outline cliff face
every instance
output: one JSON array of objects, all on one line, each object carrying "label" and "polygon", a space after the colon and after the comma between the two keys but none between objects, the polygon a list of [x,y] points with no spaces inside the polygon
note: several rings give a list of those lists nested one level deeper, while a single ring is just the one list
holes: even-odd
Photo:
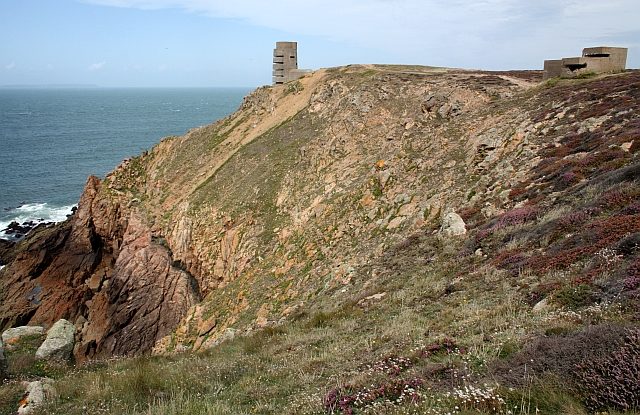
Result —
[{"label": "cliff face", "polygon": [[76,215],[67,222],[42,232],[23,243],[3,282],[3,298],[2,305],[3,325],[39,324],[49,326],[62,317],[71,318],[82,331],[82,340],[75,349],[78,359],[100,355],[125,354],[148,350],[158,338],[167,334],[177,325],[186,310],[200,299],[197,285],[191,275],[175,266],[169,250],[155,242],[148,226],[133,212],[122,209],[120,205],[101,194],[99,178],[91,177],[87,183]]},{"label": "cliff face", "polygon": [[[598,176],[632,168],[637,162],[639,75],[634,73],[556,85],[539,85],[539,72],[492,73],[445,70],[419,67],[355,66],[320,71],[288,85],[260,88],[246,98],[238,112],[210,126],[193,130],[184,136],[165,139],[150,152],[125,162],[103,180],[89,178],[75,216],[65,223],[39,232],[15,248],[16,259],[1,271],[0,325],[50,324],[62,317],[76,322],[81,331],[75,353],[77,358],[204,348],[227,336],[230,329],[249,330],[357,299],[369,299],[406,242],[438,231],[443,217],[454,210],[464,218],[471,233],[460,256],[473,255],[499,269],[532,269],[542,281],[546,271],[530,254],[553,248],[553,244],[537,247],[532,240],[505,248],[496,231],[542,218],[559,201],[575,207],[569,196]],[[639,231],[635,213],[620,236],[602,244],[602,250]],[[434,256],[421,251],[405,261],[428,264]],[[608,170],[589,169],[591,163],[610,163]],[[633,179],[617,181],[636,189]]]}]

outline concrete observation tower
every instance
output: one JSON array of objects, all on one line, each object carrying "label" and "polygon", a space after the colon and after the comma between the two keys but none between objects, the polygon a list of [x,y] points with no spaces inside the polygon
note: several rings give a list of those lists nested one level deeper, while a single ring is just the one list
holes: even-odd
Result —
[{"label": "concrete observation tower", "polygon": [[304,70],[298,69],[298,65],[297,42],[277,42],[276,47],[273,52],[273,85],[278,85],[295,80],[310,72],[309,70]]}]

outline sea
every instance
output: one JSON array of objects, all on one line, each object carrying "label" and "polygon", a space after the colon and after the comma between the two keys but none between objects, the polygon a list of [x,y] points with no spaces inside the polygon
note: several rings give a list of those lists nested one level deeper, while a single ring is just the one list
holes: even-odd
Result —
[{"label": "sea", "polygon": [[78,201],[88,176],[93,175],[103,177],[124,159],[150,149],[164,137],[183,134],[193,128],[215,122],[236,110],[244,97],[250,92],[249,88],[0,88],[0,239],[16,239],[15,234],[5,230],[12,222],[27,223],[57,222],[66,219]]}]

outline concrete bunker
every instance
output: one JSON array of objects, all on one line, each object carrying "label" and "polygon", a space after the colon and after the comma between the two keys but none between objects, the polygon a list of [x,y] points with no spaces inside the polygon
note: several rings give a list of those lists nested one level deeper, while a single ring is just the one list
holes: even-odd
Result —
[{"label": "concrete bunker", "polygon": [[570,78],[574,78],[584,74],[593,73],[597,74],[621,72],[626,69],[627,52],[627,48],[601,46],[583,49],[582,56],[565,58],[558,60],[546,60],[544,63],[544,70],[543,79],[548,79],[556,77]]}]

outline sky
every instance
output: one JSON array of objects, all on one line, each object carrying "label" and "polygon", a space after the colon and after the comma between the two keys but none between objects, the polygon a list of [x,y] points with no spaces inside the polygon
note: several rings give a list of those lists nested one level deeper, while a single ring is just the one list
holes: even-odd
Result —
[{"label": "sky", "polygon": [[640,68],[640,0],[269,0],[0,0],[0,85],[31,85],[82,84],[109,87],[252,87],[271,83],[272,51],[276,41],[297,41],[300,68],[311,69],[361,63],[414,64],[492,70],[523,69],[541,69],[544,59],[579,56],[583,47],[607,45],[629,47],[628,67]]}]

